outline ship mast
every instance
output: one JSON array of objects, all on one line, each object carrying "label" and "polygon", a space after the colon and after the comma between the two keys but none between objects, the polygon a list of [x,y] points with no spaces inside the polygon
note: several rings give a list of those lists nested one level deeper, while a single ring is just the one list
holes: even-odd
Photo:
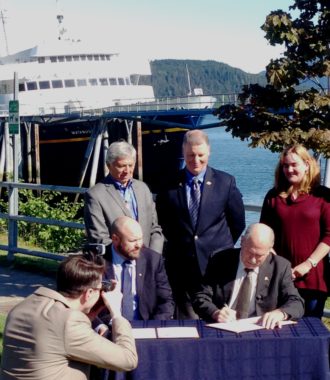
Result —
[{"label": "ship mast", "polygon": [[61,40],[63,39],[64,35],[67,31],[64,26],[63,23],[64,16],[63,15],[63,11],[61,7],[60,8],[60,4],[59,0],[56,0],[57,13],[56,17],[58,22],[58,39]]},{"label": "ship mast", "polygon": [[9,52],[8,43],[6,31],[5,24],[5,17],[3,11],[4,10],[0,10],[0,16],[2,24],[4,36],[6,49],[6,54],[9,55]]},{"label": "ship mast", "polygon": [[188,68],[188,66],[186,63],[186,70],[187,74],[188,86],[189,89],[188,96],[191,96],[192,95],[191,84],[190,80],[190,76]]}]

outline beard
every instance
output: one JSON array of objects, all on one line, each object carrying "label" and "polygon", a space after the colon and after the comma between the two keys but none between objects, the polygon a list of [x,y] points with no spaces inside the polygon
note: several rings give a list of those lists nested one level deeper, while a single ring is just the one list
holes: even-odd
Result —
[{"label": "beard", "polygon": [[140,255],[141,248],[139,248],[133,251],[133,250],[129,252],[125,251],[121,243],[116,247],[117,252],[127,259],[132,260],[136,260]]}]

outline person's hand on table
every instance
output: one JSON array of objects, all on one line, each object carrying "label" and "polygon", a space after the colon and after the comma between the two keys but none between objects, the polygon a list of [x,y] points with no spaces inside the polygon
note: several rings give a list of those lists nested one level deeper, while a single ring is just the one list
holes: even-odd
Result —
[{"label": "person's hand on table", "polygon": [[236,311],[231,309],[226,305],[222,308],[217,310],[212,314],[212,318],[217,322],[230,322],[236,320]]},{"label": "person's hand on table", "polygon": [[266,313],[261,317],[260,322],[260,323],[264,328],[269,329],[273,329],[276,327],[282,328],[282,323],[287,317],[286,313],[280,310],[281,309],[276,309],[274,310]]}]

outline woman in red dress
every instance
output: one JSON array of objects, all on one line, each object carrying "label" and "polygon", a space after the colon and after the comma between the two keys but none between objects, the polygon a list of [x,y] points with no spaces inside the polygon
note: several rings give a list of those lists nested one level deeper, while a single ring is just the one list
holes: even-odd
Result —
[{"label": "woman in red dress", "polygon": [[329,277],[330,225],[330,189],[320,185],[320,170],[317,162],[302,145],[295,145],[283,150],[275,172],[275,186],[266,194],[261,213],[260,221],[272,227],[275,233],[275,250],[278,254],[287,258],[292,263],[292,273],[295,284],[305,301],[305,316],[322,317],[325,303],[329,289],[328,285]]}]

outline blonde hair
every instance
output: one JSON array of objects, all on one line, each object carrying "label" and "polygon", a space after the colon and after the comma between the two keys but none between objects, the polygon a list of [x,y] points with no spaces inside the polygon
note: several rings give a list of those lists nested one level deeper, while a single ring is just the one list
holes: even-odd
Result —
[{"label": "blonde hair", "polygon": [[307,149],[303,146],[299,144],[296,144],[286,148],[281,154],[280,158],[275,171],[275,187],[281,197],[285,198],[289,196],[293,191],[293,186],[289,182],[284,174],[283,169],[283,163],[285,158],[288,154],[293,153],[300,157],[304,162],[308,163],[308,168],[299,186],[298,193],[303,194],[303,193],[307,194],[311,192],[316,186],[320,185],[320,170],[319,166],[317,162],[309,153]]}]

